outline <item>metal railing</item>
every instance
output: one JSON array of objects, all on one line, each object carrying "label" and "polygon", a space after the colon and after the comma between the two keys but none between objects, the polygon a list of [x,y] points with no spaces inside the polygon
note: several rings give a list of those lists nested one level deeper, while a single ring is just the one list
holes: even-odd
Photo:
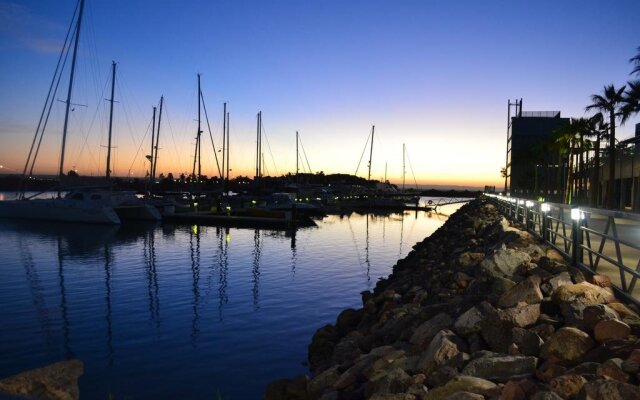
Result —
[{"label": "metal railing", "polygon": [[640,272],[640,214],[592,208],[583,208],[557,203],[548,203],[492,194],[484,194],[505,216],[524,225],[526,229],[562,254],[573,265],[593,274],[600,274],[608,276],[616,290],[637,304],[640,304],[640,288],[636,287]]}]

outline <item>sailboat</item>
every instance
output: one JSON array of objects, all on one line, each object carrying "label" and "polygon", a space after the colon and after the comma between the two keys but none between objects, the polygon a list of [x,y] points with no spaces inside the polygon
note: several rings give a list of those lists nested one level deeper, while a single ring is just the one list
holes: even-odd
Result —
[{"label": "sailboat", "polygon": [[[108,191],[91,188],[83,188],[71,191],[62,198],[62,188],[58,187],[58,194],[56,198],[44,199],[25,198],[23,193],[18,200],[0,201],[0,217],[40,220],[90,223],[115,224],[120,224],[120,219],[114,210]],[[73,36],[73,49],[63,131],[59,172],[60,186],[64,177],[64,160],[66,139],[68,126],[74,75],[76,64],[78,45],[84,7],[84,0],[79,0],[78,15]],[[55,96],[55,90],[51,96],[58,72],[58,68],[68,43],[65,41],[49,92],[31,148],[23,174],[25,176],[30,161],[35,162],[35,154],[33,161],[31,158],[36,138],[44,132],[44,125],[40,133],[40,125],[46,112],[47,107]]]},{"label": "sailboat", "polygon": [[[132,220],[155,221],[161,220],[160,212],[151,204],[137,197],[133,191],[111,191],[110,196],[113,208],[121,220]],[[113,108],[115,91],[116,69],[117,65],[115,61],[112,64],[111,93],[110,108],[108,139],[105,176],[108,181],[111,176],[111,148],[113,120]]]}]

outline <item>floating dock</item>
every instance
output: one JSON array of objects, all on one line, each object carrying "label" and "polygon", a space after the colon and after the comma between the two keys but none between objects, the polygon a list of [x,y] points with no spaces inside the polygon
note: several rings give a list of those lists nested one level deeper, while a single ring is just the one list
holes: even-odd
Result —
[{"label": "floating dock", "polygon": [[309,218],[293,219],[246,216],[235,215],[213,214],[209,212],[185,212],[166,215],[162,216],[165,222],[188,224],[219,226],[241,228],[260,228],[283,229],[305,226],[316,226],[315,222]]}]

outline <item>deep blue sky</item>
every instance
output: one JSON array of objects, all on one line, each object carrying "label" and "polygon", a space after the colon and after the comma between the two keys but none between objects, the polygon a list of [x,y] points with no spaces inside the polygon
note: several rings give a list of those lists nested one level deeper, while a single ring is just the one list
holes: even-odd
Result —
[{"label": "deep blue sky", "polygon": [[[599,92],[606,83],[624,84],[632,67],[628,62],[640,44],[640,1],[538,1],[534,2],[462,1],[183,1],[87,0],[75,101],[89,106],[76,109],[70,132],[69,164],[88,174],[103,172],[106,107],[102,91],[107,83],[111,59],[119,62],[116,115],[117,174],[145,174],[143,151],[134,157],[161,93],[167,101],[160,171],[190,171],[196,111],[196,73],[203,73],[203,89],[216,141],[220,140],[221,103],[228,100],[232,123],[232,166],[235,172],[248,174],[253,170],[255,115],[260,109],[273,155],[265,154],[268,171],[283,173],[295,169],[295,130],[299,130],[313,171],[354,172],[371,125],[376,124],[373,176],[382,177],[387,162],[389,177],[397,182],[401,176],[402,144],[406,142],[414,171],[419,181],[458,184],[497,184],[504,161],[507,99],[524,98],[524,110],[561,110],[564,116],[583,116],[591,94]],[[25,157],[75,1],[0,0],[0,162],[18,170]],[[62,114],[62,103],[56,106],[41,171],[56,168]],[[209,140],[205,141],[205,172],[213,174]],[[620,130],[620,137],[630,136],[636,119]],[[101,108],[96,123],[90,124],[98,104]]]}]

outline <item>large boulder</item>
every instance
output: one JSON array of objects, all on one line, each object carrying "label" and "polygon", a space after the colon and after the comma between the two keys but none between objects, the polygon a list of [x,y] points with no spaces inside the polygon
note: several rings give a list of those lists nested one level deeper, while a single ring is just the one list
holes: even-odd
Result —
[{"label": "large boulder", "polygon": [[433,369],[458,355],[462,351],[459,347],[463,339],[458,338],[451,330],[442,330],[434,337],[418,362],[418,369],[428,375]]},{"label": "large boulder", "polygon": [[594,338],[600,343],[613,339],[622,339],[627,337],[632,332],[628,324],[618,320],[613,319],[609,320],[603,320],[597,323],[594,328]]},{"label": "large boulder", "polygon": [[537,358],[528,356],[487,356],[472,360],[462,369],[462,374],[491,380],[504,381],[523,377],[533,375],[536,370]]},{"label": "large boulder", "polygon": [[502,294],[498,301],[498,307],[507,308],[515,306],[520,302],[524,302],[528,304],[534,304],[542,302],[543,296],[540,289],[541,277],[533,275],[527,278]]},{"label": "large boulder", "polygon": [[595,344],[588,334],[576,328],[570,327],[564,327],[557,330],[549,339],[542,348],[541,355],[544,358],[552,358],[557,360],[566,364],[576,364],[583,360],[587,353]]},{"label": "large boulder", "polygon": [[410,339],[410,342],[423,348],[427,346],[439,331],[450,328],[454,321],[447,313],[440,313],[426,321],[417,327]]},{"label": "large boulder", "polygon": [[52,364],[44,367],[31,370],[0,380],[0,392],[32,398],[45,399],[49,399],[70,400],[79,398],[78,378],[84,373],[84,366],[81,360],[69,360]]},{"label": "large boulder", "polygon": [[640,400],[640,391],[637,386],[613,380],[597,380],[585,383],[578,396],[578,399],[583,400]]},{"label": "large boulder", "polygon": [[475,377],[460,375],[448,381],[445,385],[430,390],[424,397],[424,400],[440,400],[459,392],[466,392],[478,394],[485,396],[495,395],[497,390],[499,390],[497,385],[491,381]]},{"label": "large boulder", "polygon": [[551,380],[550,385],[551,389],[561,397],[564,399],[574,398],[579,393],[583,386],[587,381],[585,378],[580,375],[574,374],[566,374],[557,377]]},{"label": "large boulder", "polygon": [[512,277],[516,268],[521,264],[526,263],[531,261],[531,257],[525,252],[519,250],[503,247],[498,249],[489,257],[484,259],[480,264],[482,271],[491,276],[496,277]]},{"label": "large boulder", "polygon": [[554,302],[558,303],[577,302],[584,305],[603,304],[610,303],[615,301],[615,297],[611,289],[607,288],[603,288],[592,284],[585,281],[585,282],[561,286],[553,293],[552,298]]}]

